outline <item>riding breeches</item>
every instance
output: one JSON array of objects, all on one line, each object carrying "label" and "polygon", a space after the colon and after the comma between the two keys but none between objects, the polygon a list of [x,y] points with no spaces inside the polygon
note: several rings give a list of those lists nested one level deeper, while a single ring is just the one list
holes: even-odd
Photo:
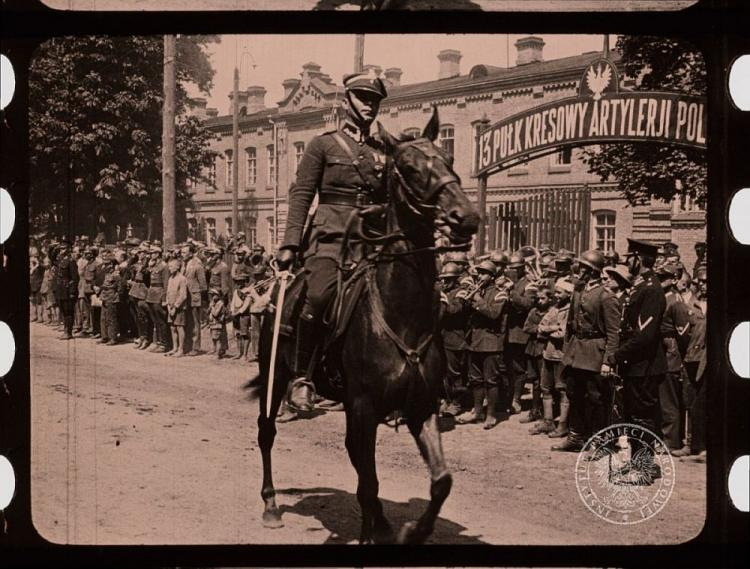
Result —
[{"label": "riding breeches", "polygon": [[307,284],[307,292],[302,314],[303,318],[314,323],[320,323],[326,310],[336,291],[337,281],[337,263],[335,259],[324,257],[311,257],[306,259],[304,267]]}]

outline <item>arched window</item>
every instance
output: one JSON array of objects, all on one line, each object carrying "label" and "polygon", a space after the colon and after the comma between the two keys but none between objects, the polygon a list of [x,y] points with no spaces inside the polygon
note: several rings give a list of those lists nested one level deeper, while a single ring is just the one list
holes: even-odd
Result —
[{"label": "arched window", "polygon": [[455,130],[453,125],[442,125],[440,129],[439,140],[440,148],[450,156],[454,156],[454,142]]},{"label": "arched window", "polygon": [[615,250],[616,216],[616,212],[611,210],[599,210],[592,212],[593,222],[593,231],[592,235],[593,239],[593,247],[604,252]]},{"label": "arched window", "polygon": [[257,162],[256,149],[253,147],[249,147],[245,149],[246,165],[246,190],[256,185],[257,175]]}]

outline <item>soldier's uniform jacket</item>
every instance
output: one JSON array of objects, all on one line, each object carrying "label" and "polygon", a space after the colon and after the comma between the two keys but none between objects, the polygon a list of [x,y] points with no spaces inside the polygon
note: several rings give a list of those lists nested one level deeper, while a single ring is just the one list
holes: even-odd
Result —
[{"label": "soldier's uniform jacket", "polygon": [[239,285],[243,287],[245,282],[249,281],[252,276],[252,268],[247,264],[243,262],[242,263],[234,262],[231,269],[231,277],[234,282],[235,288]]},{"label": "soldier's uniform jacket", "polygon": [[706,342],[705,338],[706,330],[706,315],[703,307],[696,299],[688,309],[690,321],[690,336],[684,359],[685,363],[691,363],[698,362],[698,367],[696,375],[696,380],[700,380],[705,372],[706,364]]},{"label": "soldier's uniform jacket", "polygon": [[229,268],[223,260],[220,260],[212,266],[210,270],[209,284],[209,288],[214,288],[220,291],[224,298],[228,297],[230,290],[230,279]]},{"label": "soldier's uniform jacket", "polygon": [[[305,249],[305,257],[313,256],[336,258],[340,250],[340,244],[352,208],[373,203],[384,203],[387,199],[385,188],[385,158],[382,142],[368,136],[362,136],[356,128],[345,124],[339,130],[329,131],[314,138],[307,147],[298,168],[295,182],[289,190],[289,206],[285,235],[281,248]],[[309,244],[302,243],[304,227],[310,207],[317,193],[319,201],[312,222]],[[350,154],[338,142],[336,135],[349,148]]]},{"label": "soldier's uniform jacket", "polygon": [[132,277],[133,283],[130,287],[129,294],[130,297],[137,300],[145,300],[147,296],[148,286],[150,280],[148,271],[145,263],[137,262],[132,267]]},{"label": "soldier's uniform jacket", "polygon": [[77,299],[78,295],[79,272],[77,262],[69,256],[57,259],[57,266],[55,286],[55,293],[57,301],[68,300],[72,300]]},{"label": "soldier's uniform jacket", "polygon": [[518,344],[522,344],[526,345],[529,339],[529,335],[524,329],[524,325],[529,312],[534,304],[534,295],[526,289],[530,281],[525,275],[515,283],[509,294],[510,298],[507,311],[507,326],[508,330],[507,339],[508,343]]},{"label": "soldier's uniform jacket", "polygon": [[111,304],[119,302],[120,277],[116,273],[114,269],[113,269],[106,273],[103,283],[101,287],[100,296],[102,303]]},{"label": "soldier's uniform jacket", "polygon": [[561,361],[563,354],[562,349],[567,325],[568,315],[570,305],[569,303],[564,306],[552,306],[542,318],[537,328],[538,331],[546,333],[547,339],[543,354],[544,359],[552,361]]},{"label": "soldier's uniform jacket", "polygon": [[159,259],[156,263],[149,268],[150,280],[150,285],[147,292],[146,302],[162,305],[166,296],[166,287],[170,276],[168,266],[163,260]]},{"label": "soldier's uniform jacket", "polygon": [[568,329],[563,348],[562,364],[577,369],[599,372],[603,363],[614,364],[619,341],[620,306],[613,293],[604,286],[601,278],[577,285],[571,300],[568,315]]},{"label": "soldier's uniform jacket", "polygon": [[441,320],[441,324],[444,347],[447,349],[457,351],[466,349],[468,345],[466,340],[468,320],[470,315],[470,311],[466,303],[456,295],[463,290],[465,295],[465,290],[458,286],[444,293],[448,301],[443,303],[443,310]]},{"label": "soldier's uniform jacket", "polygon": [[186,279],[189,296],[189,306],[194,307],[201,307],[201,293],[208,290],[203,263],[197,257],[193,257],[183,266],[183,273]]},{"label": "soldier's uniform jacket", "polygon": [[661,324],[666,308],[666,298],[660,284],[651,271],[646,271],[637,277],[630,292],[629,300],[623,312],[623,323],[626,333],[615,355],[621,376],[641,377],[664,374],[668,369],[661,334]]},{"label": "soldier's uniform jacket", "polygon": [[688,332],[690,325],[690,320],[688,307],[678,292],[671,290],[665,294],[666,302],[666,307],[661,326],[661,330],[667,363],[667,372],[679,372],[682,367],[682,358],[685,353],[690,336]]},{"label": "soldier's uniform jacket", "polygon": [[93,294],[93,287],[96,283],[96,272],[97,268],[101,264],[98,258],[94,259],[90,262],[84,267],[83,278],[85,282],[84,289],[84,294]]},{"label": "soldier's uniform jacket", "polygon": [[469,320],[469,339],[468,350],[475,352],[502,352],[507,333],[507,320],[504,311],[508,303],[506,293],[497,289],[494,284],[490,284],[484,290],[477,293],[473,299],[471,313]]},{"label": "soldier's uniform jacket", "polygon": [[540,328],[540,323],[549,311],[549,307],[540,312],[539,307],[534,307],[529,312],[524,326],[524,330],[529,336],[529,340],[525,352],[527,356],[536,357],[542,355],[547,344],[548,338],[548,333]]}]

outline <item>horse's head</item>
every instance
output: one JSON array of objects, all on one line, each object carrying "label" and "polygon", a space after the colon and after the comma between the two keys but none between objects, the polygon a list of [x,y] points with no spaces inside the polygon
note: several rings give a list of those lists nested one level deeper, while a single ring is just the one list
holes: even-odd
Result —
[{"label": "horse's head", "polygon": [[419,138],[398,139],[389,134],[379,122],[378,124],[379,134],[385,145],[386,153],[392,165],[391,171],[396,180],[389,180],[393,200],[413,217],[409,221],[429,223],[446,235],[453,244],[467,244],[477,230],[479,222],[479,215],[462,190],[460,179],[452,168],[452,159],[434,144],[439,132],[439,121],[437,109],[433,107],[433,115]]}]

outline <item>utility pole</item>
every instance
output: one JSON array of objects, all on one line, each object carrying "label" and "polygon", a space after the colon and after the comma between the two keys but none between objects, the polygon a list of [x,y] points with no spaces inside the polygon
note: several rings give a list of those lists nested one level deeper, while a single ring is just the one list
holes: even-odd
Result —
[{"label": "utility pole", "polygon": [[355,50],[354,67],[353,72],[358,73],[362,71],[364,67],[364,34],[356,34],[355,39]]},{"label": "utility pole", "polygon": [[163,236],[164,246],[172,246],[176,240],[175,225],[176,221],[175,166],[175,69],[176,37],[172,35],[164,35],[163,83],[164,96],[163,111],[162,164],[162,187],[163,195],[162,214]]},{"label": "utility pole", "polygon": [[232,232],[235,236],[239,230],[239,208],[238,204],[239,194],[239,130],[239,69],[235,66],[234,73],[233,99],[232,103],[233,111],[233,152],[232,175]]},{"label": "utility pole", "polygon": [[603,43],[603,57],[605,58],[609,58],[609,35],[605,33]]}]

